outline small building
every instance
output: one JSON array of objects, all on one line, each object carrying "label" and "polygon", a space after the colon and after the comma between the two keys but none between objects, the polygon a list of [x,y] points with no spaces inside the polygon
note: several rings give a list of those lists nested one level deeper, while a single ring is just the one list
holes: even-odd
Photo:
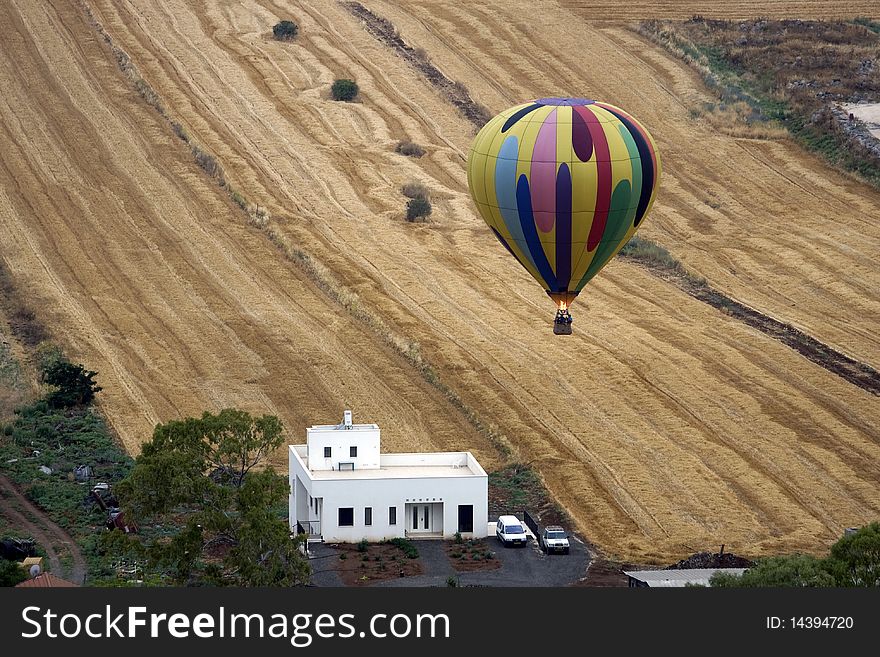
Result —
[{"label": "small building", "polygon": [[20,566],[29,573],[32,567],[37,566],[41,573],[44,569],[44,562],[43,557],[39,556],[32,557],[27,557],[22,561],[20,562]]},{"label": "small building", "polygon": [[665,570],[631,571],[623,571],[628,577],[628,584],[629,588],[638,587],[684,587],[688,585],[698,585],[709,586],[709,581],[714,574],[720,572],[740,576],[747,569],[743,568],[712,568],[708,569],[687,569]]},{"label": "small building", "polygon": [[376,541],[398,537],[453,537],[458,531],[463,537],[482,538],[488,534],[488,475],[470,452],[416,453],[380,453],[380,428],[375,424],[353,424],[351,412],[345,411],[343,422],[337,425],[319,425],[307,429],[306,444],[289,446],[290,526],[293,532],[308,534],[311,540],[338,542]]}]

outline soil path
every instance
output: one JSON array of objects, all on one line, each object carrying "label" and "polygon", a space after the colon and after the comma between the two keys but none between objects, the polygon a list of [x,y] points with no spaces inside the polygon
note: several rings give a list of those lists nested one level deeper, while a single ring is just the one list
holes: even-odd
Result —
[{"label": "soil path", "polygon": [[[51,570],[63,578],[80,585],[84,583],[87,571],[86,562],[76,542],[69,534],[56,524],[41,510],[32,504],[12,483],[6,476],[0,474],[0,497],[3,501],[0,505],[0,514],[5,515],[15,528],[35,539],[37,543],[45,549]],[[62,568],[61,557],[64,553],[70,554],[72,563],[69,570]]]}]

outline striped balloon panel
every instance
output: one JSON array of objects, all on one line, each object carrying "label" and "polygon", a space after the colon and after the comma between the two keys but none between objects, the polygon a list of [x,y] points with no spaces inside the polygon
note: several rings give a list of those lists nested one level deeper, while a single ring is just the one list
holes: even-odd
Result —
[{"label": "striped balloon panel", "polygon": [[479,131],[469,152],[468,184],[479,212],[498,239],[551,295],[573,299],[593,276],[618,252],[634,233],[653,203],[660,174],[660,164],[652,137],[634,118],[615,106],[586,100],[549,98],[511,108],[493,118]]}]

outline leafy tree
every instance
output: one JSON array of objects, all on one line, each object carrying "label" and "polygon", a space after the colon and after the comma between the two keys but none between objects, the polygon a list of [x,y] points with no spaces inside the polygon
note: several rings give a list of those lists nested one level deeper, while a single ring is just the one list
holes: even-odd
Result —
[{"label": "leafy tree", "polygon": [[13,587],[28,578],[27,572],[17,562],[0,558],[0,587]]},{"label": "leafy tree", "polygon": [[270,468],[257,468],[269,453],[281,446],[283,439],[281,422],[274,416],[253,417],[245,411],[226,409],[216,415],[205,412],[202,417],[169,422],[156,427],[151,441],[144,445],[129,476],[115,488],[126,512],[141,525],[148,519],[163,521],[175,516],[184,518],[183,527],[166,539],[146,546],[146,554],[152,567],[160,569],[177,584],[279,585],[288,586],[307,583],[310,568],[298,550],[303,537],[291,538],[287,523],[278,512],[288,499],[288,481]]},{"label": "leafy tree", "polygon": [[710,580],[711,587],[830,587],[835,585],[835,579],[830,571],[828,562],[808,555],[789,555],[762,559],[753,567],[744,572],[741,577],[724,573],[716,573]]},{"label": "leafy tree", "polygon": [[333,99],[337,101],[352,101],[357,97],[359,90],[357,83],[349,79],[338,79],[331,85],[331,94]]},{"label": "leafy tree", "polygon": [[411,222],[417,219],[429,216],[432,211],[432,207],[428,199],[421,197],[416,197],[407,202],[407,208],[406,219]]},{"label": "leafy tree", "polygon": [[874,522],[862,528],[853,534],[842,538],[833,545],[830,552],[831,568],[835,575],[839,586],[875,587],[880,585],[880,522]]},{"label": "leafy tree", "polygon": [[42,382],[55,388],[45,398],[49,405],[54,408],[66,408],[81,405],[87,405],[92,402],[96,394],[103,389],[93,381],[98,372],[85,370],[82,365],[74,365],[61,356],[48,358],[41,363],[41,378]]},{"label": "leafy tree", "polygon": [[273,35],[275,39],[288,41],[294,39],[298,32],[298,25],[292,21],[286,20],[282,20],[273,27]]}]

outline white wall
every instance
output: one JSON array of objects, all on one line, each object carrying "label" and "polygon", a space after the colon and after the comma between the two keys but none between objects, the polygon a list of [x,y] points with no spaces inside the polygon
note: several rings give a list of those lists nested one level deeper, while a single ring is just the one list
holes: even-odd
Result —
[{"label": "white wall", "polygon": [[[443,503],[443,535],[450,539],[458,530],[458,505],[463,504],[473,505],[473,532],[463,536],[479,538],[486,536],[488,523],[488,478],[483,476],[449,478],[320,480],[312,482],[312,495],[323,498],[323,508],[321,530],[324,541],[356,542],[364,538],[372,541],[405,536],[408,525],[405,509],[407,503]],[[354,527],[337,527],[338,511],[342,507],[354,508]],[[393,526],[389,525],[389,506],[397,506],[397,523]],[[372,507],[372,526],[364,525],[365,507]]]},{"label": "white wall", "polygon": [[[378,469],[380,465],[380,429],[376,428],[339,429],[331,428],[323,429],[309,428],[307,432],[308,468],[314,471],[338,469],[340,463],[354,463],[355,469]],[[324,447],[331,447],[331,458],[324,458]],[[357,457],[351,457],[349,451],[352,446],[357,446]]]},{"label": "white wall", "polygon": [[468,463],[468,453],[462,452],[442,452],[438,453],[389,453],[381,454],[380,458],[380,462],[383,467],[406,466],[450,466],[457,465],[461,467],[466,467]]}]

